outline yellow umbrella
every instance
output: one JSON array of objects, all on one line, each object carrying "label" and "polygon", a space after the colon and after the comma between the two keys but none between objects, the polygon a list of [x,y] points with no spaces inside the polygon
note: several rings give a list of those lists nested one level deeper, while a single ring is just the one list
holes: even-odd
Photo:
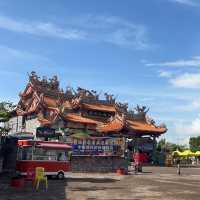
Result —
[{"label": "yellow umbrella", "polygon": [[186,150],[182,152],[181,151],[181,156],[186,157],[194,156],[195,153],[191,152],[191,150]]},{"label": "yellow umbrella", "polygon": [[196,157],[197,156],[200,156],[200,151],[198,151],[194,153]]},{"label": "yellow umbrella", "polygon": [[177,150],[173,152],[172,151],[172,156],[177,156],[175,157],[180,156],[181,156],[181,152]]},{"label": "yellow umbrella", "polygon": [[190,151],[191,150],[186,150],[182,152],[181,152],[177,150],[178,151],[175,151],[171,154],[174,156],[183,157],[187,157],[196,156],[196,154],[195,153]]}]

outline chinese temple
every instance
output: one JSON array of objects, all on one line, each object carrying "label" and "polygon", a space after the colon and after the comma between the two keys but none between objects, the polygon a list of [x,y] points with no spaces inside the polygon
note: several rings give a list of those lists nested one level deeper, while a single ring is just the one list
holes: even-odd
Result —
[{"label": "chinese temple", "polygon": [[[100,98],[101,95],[96,92],[98,91],[84,89],[79,87],[75,90],[68,86],[65,91],[60,87],[57,75],[50,79],[38,77],[34,71],[29,76],[29,81],[24,91],[20,93],[20,100],[17,107],[15,116],[11,120],[16,119],[11,128],[11,132],[21,132],[19,131],[29,132],[35,135],[39,134],[37,130],[55,130],[54,134],[56,133],[60,138],[69,136],[81,131],[85,132],[94,138],[103,138],[107,137],[114,138],[131,138],[136,142],[135,138],[140,138],[147,137],[151,139],[154,150],[156,138],[165,133],[167,129],[165,125],[156,125],[155,121],[147,116],[148,109],[144,106],[138,106],[133,110],[128,110],[128,104],[117,102],[113,95],[105,93],[104,98]],[[45,131],[44,133],[44,139],[45,137]]]}]

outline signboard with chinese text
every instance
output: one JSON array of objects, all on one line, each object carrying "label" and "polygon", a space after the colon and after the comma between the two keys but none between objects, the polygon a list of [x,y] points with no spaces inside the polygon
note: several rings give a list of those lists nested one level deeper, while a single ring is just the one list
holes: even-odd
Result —
[{"label": "signboard with chinese text", "polygon": [[75,144],[73,145],[72,146],[72,150],[73,154],[79,155],[80,154],[90,154],[94,155],[103,154],[116,154],[119,148],[119,146],[117,145],[85,145],[79,144]]},{"label": "signboard with chinese text", "polygon": [[55,133],[55,129],[54,129],[47,127],[38,127],[36,130],[36,136],[39,137],[54,137],[58,135]]}]

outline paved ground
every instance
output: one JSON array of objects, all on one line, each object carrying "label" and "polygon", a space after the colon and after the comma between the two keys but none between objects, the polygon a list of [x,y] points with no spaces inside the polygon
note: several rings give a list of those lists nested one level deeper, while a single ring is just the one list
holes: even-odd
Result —
[{"label": "paved ground", "polygon": [[63,181],[55,180],[49,180],[49,188],[47,192],[42,188],[37,192],[33,191],[30,184],[26,184],[25,188],[21,189],[9,188],[9,180],[4,178],[0,179],[0,200],[67,200],[116,200],[114,199],[123,200],[152,200],[156,199],[167,200],[200,200],[200,168],[186,168],[182,170],[182,175],[180,176],[176,175],[176,168],[144,167],[144,173],[135,175],[118,176],[114,174],[74,174],[68,179]]}]

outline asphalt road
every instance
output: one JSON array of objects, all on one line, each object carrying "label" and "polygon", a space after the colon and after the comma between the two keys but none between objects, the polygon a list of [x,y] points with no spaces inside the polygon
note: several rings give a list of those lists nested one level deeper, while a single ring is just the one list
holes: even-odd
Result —
[{"label": "asphalt road", "polygon": [[144,172],[136,175],[133,173],[129,175],[121,176],[114,174],[72,174],[71,177],[61,181],[57,180],[49,180],[49,187],[47,192],[41,184],[40,190],[36,192],[31,188],[31,183],[26,183],[25,188],[11,188],[9,185],[9,179],[5,177],[0,179],[0,200],[76,200],[150,200],[158,200],[156,199],[165,200],[200,200],[200,168],[186,168],[181,170],[181,175],[176,175],[176,168],[158,167],[145,167]]}]

